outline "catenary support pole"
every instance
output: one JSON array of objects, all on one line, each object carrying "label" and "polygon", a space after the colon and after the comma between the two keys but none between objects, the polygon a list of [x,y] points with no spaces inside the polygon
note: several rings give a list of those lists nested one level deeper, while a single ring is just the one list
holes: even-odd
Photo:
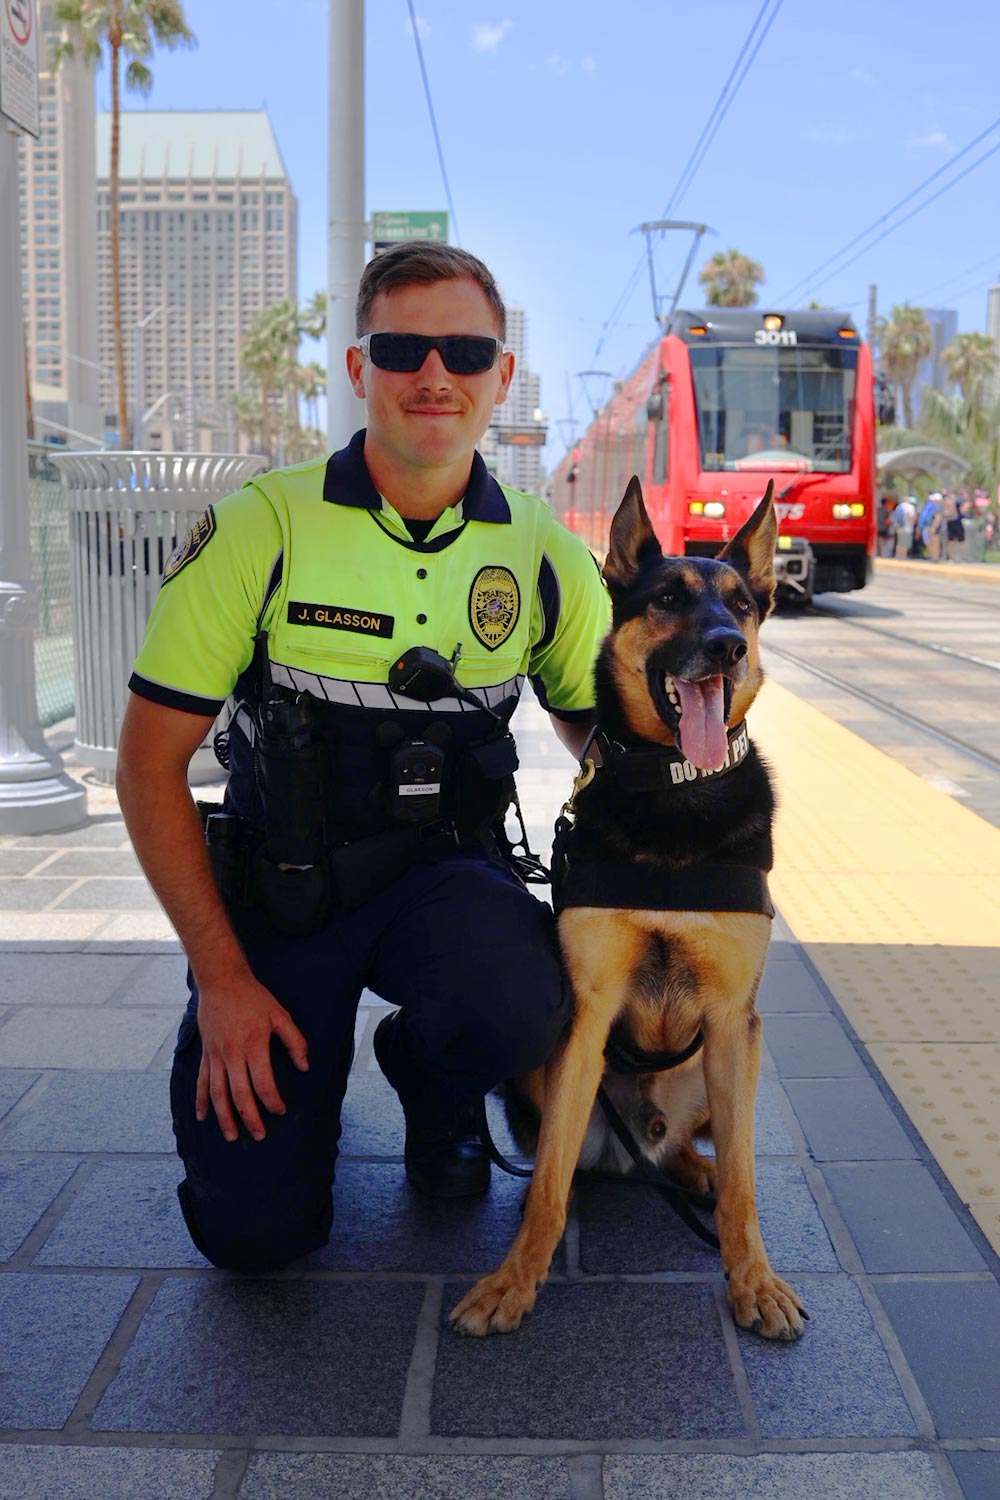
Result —
[{"label": "catenary support pole", "polygon": [[47,747],[37,714],[33,633],[38,611],[37,594],[31,579],[23,325],[20,270],[16,135],[0,116],[0,834],[31,834],[74,826],[86,817],[86,790],[63,772],[60,759]]},{"label": "catenary support pole", "polygon": [[877,298],[877,288],[876,284],[870,284],[868,291],[868,307],[866,337],[872,352],[872,361],[877,363],[876,356],[876,348],[878,341]]},{"label": "catenary support pole", "polygon": [[348,383],[344,355],[346,347],[355,341],[354,306],[358,283],[364,264],[367,233],[364,210],[364,0],[329,0],[328,215],[328,376],[327,387],[329,447],[340,448],[364,421],[363,408]]}]

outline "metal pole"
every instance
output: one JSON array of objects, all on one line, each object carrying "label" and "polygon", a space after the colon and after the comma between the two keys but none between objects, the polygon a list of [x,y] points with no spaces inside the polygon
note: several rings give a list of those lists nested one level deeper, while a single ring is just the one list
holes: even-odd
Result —
[{"label": "metal pole", "polygon": [[132,448],[136,451],[142,451],[144,444],[144,430],[142,413],[143,403],[142,350],[142,324],[136,321],[133,331],[133,371],[134,379]]},{"label": "metal pole", "polygon": [[364,423],[363,409],[350,387],[344,366],[344,350],[355,341],[354,306],[359,279],[365,263],[366,240],[364,170],[364,0],[329,0],[328,217],[328,377],[327,382],[328,436],[331,449],[343,447],[355,429]]},{"label": "metal pole", "polygon": [[143,338],[146,327],[157,317],[165,312],[165,305],[160,305],[134,324],[134,356],[133,363],[134,385],[134,406],[132,430],[132,447],[134,451],[143,451],[145,442],[145,420],[143,412],[144,392],[143,349]]},{"label": "metal pole", "polygon": [[38,610],[37,590],[32,584],[24,374],[23,315],[21,293],[16,139],[14,131],[0,117],[0,834],[32,834],[78,825],[86,816],[86,790],[63,772],[61,759],[47,747],[37,713],[33,632]]}]

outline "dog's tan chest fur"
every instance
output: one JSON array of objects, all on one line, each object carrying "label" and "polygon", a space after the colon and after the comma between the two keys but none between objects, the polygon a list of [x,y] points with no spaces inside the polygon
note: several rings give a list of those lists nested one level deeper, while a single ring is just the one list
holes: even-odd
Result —
[{"label": "dog's tan chest fur", "polygon": [[603,1018],[608,1026],[627,1009],[627,1023],[636,1048],[645,1052],[678,1051],[688,1044],[705,1021],[721,1020],[752,1006],[770,935],[770,920],[764,916],[741,913],[693,913],[573,908],[562,913],[559,924],[560,937],[579,1005],[585,993],[608,995],[603,980],[609,969],[628,976],[617,1012]]}]

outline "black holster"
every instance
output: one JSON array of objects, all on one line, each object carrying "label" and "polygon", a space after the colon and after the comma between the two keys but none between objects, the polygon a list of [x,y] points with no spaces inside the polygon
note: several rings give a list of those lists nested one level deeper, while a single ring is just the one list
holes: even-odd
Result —
[{"label": "black holster", "polygon": [[255,753],[264,817],[264,839],[254,861],[254,891],[274,929],[290,936],[305,936],[319,930],[329,919],[331,908],[331,886],[326,850],[325,813],[326,750],[314,722],[308,694],[300,694],[293,699],[272,692],[261,707]]},{"label": "black holster", "polygon": [[332,908],[332,891],[330,873],[325,857],[318,863],[303,867],[280,866],[272,861],[263,849],[258,852],[254,872],[254,891],[271,924],[278,931],[291,937],[303,937],[319,931],[329,919]]},{"label": "black holster", "polygon": [[244,820],[237,816],[223,812],[217,805],[198,803],[205,833],[205,840],[212,873],[221,898],[228,912],[234,914],[250,906],[253,899],[253,854],[249,830]]}]

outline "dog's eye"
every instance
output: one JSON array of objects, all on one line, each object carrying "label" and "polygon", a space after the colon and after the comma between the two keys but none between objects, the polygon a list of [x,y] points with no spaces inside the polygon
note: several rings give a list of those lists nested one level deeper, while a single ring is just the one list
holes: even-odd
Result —
[{"label": "dog's eye", "polygon": [[744,616],[748,615],[751,610],[750,602],[742,598],[737,598],[733,603],[733,607],[737,614]]},{"label": "dog's eye", "polygon": [[666,589],[657,598],[656,602],[659,607],[668,610],[676,609],[680,603],[680,598],[679,591],[675,589]]}]

